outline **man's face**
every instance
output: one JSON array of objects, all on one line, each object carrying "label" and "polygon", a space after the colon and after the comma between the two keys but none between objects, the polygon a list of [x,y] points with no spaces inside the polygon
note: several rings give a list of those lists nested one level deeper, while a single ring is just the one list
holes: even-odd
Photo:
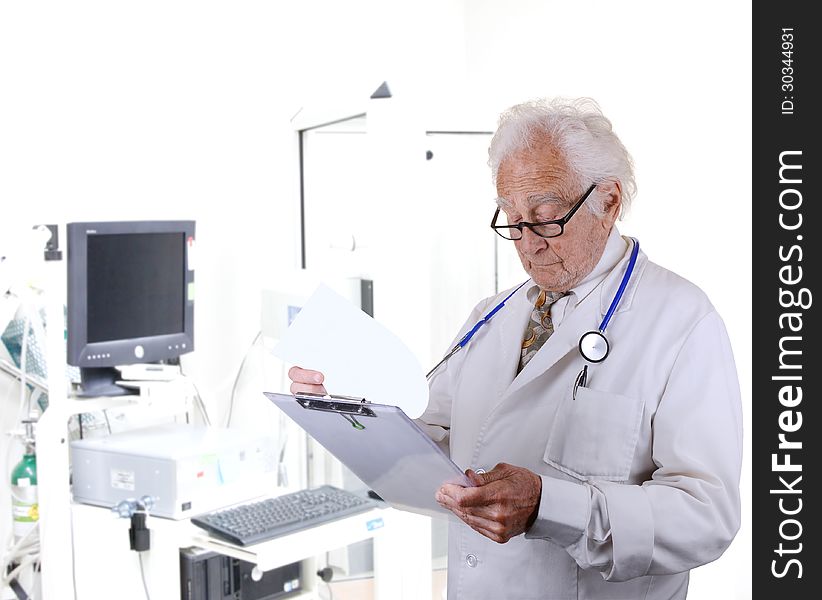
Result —
[{"label": "man's face", "polygon": [[[583,204],[566,225],[561,236],[548,239],[539,237],[527,228],[523,229],[523,238],[513,242],[525,270],[541,288],[550,291],[568,291],[590,273],[600,258],[619,209],[620,191],[617,184],[608,183],[598,186],[593,193],[607,195],[604,202],[606,213],[600,218],[592,214]],[[502,206],[509,223],[546,221],[562,218],[593,182],[575,182],[565,161],[548,142],[542,142],[525,151],[517,152],[501,163],[497,176],[497,194],[511,204]]]}]

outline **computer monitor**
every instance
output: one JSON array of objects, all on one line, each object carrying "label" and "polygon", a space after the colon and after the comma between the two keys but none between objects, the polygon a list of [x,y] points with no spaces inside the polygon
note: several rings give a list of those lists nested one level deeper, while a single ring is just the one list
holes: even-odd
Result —
[{"label": "computer monitor", "polygon": [[67,228],[68,270],[67,325],[67,362],[81,368],[81,396],[105,396],[130,394],[134,391],[114,384],[120,377],[114,366],[161,361],[175,358],[193,350],[194,282],[193,257],[195,234],[195,221],[123,221],[68,223]]}]

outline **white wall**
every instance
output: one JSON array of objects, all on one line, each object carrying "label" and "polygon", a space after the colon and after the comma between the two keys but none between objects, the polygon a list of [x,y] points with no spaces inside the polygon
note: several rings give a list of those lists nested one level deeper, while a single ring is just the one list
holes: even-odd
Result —
[{"label": "white wall", "polygon": [[[7,229],[39,223],[130,218],[194,218],[198,221],[197,352],[185,360],[217,422],[224,419],[233,376],[259,327],[259,289],[276,279],[277,271],[297,265],[297,155],[289,118],[303,106],[332,104],[369,93],[385,79],[395,92],[429,107],[461,95],[471,99],[465,109],[493,122],[493,115],[508,104],[541,95],[590,95],[599,101],[636,160],[640,194],[622,232],[639,236],[650,258],[702,285],[725,318],[736,352],[746,406],[745,520],[741,534],[723,559],[694,573],[691,598],[744,598],[750,596],[750,266],[750,57],[750,6],[745,3],[582,2],[462,0],[411,2],[313,0],[301,2],[141,2],[3,3],[0,15],[0,251]],[[254,388],[241,396],[244,415],[264,406]]]}]

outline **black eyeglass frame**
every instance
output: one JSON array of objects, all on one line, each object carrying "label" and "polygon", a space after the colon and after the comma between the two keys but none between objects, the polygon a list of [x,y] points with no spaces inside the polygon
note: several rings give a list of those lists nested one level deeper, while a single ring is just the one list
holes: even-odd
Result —
[{"label": "black eyeglass frame", "polygon": [[[598,184],[594,182],[563,218],[548,221],[532,223],[523,221],[513,225],[495,225],[501,209],[497,208],[491,223],[491,228],[504,239],[514,241],[522,239],[522,232],[523,228],[527,227],[537,236],[548,239],[561,236],[564,232],[564,227],[578,210],[594,190]],[[559,233],[552,235],[543,235],[537,232],[534,228],[540,226],[545,226],[547,225],[559,225],[560,229]],[[519,237],[507,237],[502,233],[502,229],[511,231],[513,236],[513,230],[519,231]]]}]

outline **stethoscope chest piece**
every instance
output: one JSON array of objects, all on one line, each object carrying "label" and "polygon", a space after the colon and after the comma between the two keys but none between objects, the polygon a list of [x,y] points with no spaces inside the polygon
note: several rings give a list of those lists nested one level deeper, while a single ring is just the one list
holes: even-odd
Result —
[{"label": "stethoscope chest piece", "polygon": [[632,238],[634,242],[629,261],[617,291],[598,329],[586,332],[580,338],[578,347],[581,355],[585,360],[591,363],[600,363],[609,355],[610,346],[605,334],[606,329],[622,297],[632,273],[636,262],[639,250],[639,242]]},{"label": "stethoscope chest piece", "polygon": [[579,342],[579,351],[584,359],[592,363],[598,363],[603,361],[609,354],[610,347],[606,337],[601,331],[592,330],[582,335]]}]

